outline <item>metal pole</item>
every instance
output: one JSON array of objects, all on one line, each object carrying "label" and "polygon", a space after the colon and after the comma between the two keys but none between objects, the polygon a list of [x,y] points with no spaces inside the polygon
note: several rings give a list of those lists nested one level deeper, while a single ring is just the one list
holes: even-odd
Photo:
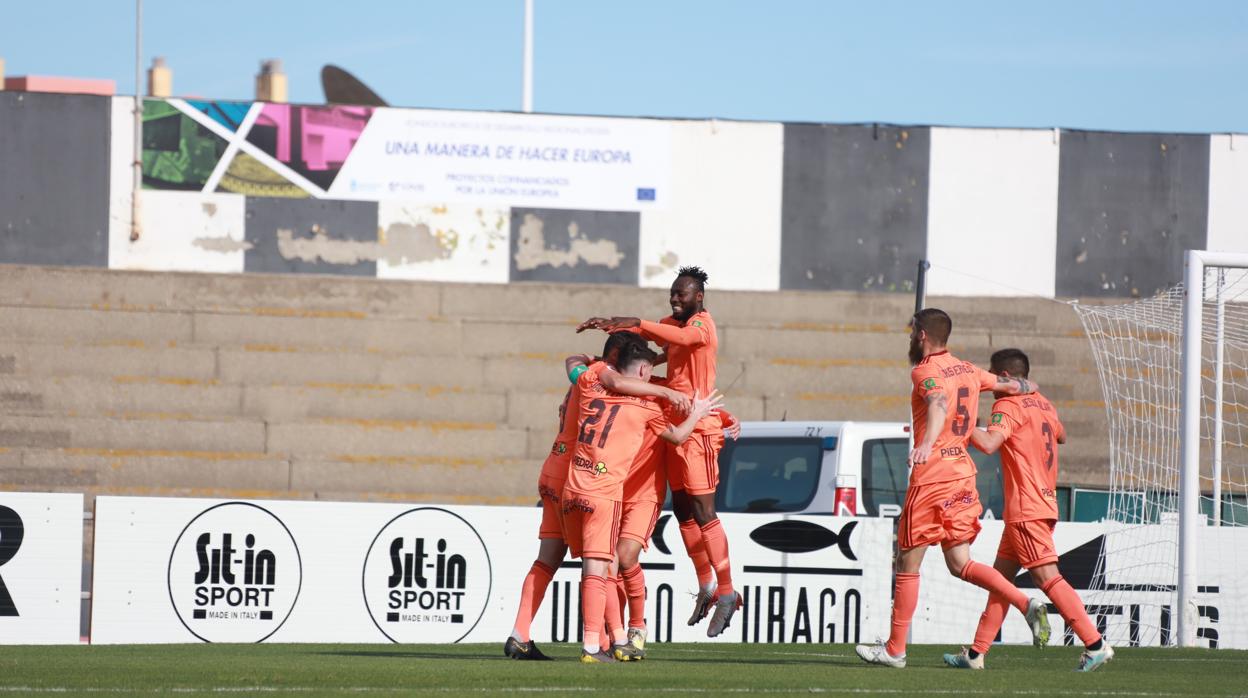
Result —
[{"label": "metal pole", "polygon": [[1217,273],[1216,304],[1214,384],[1213,437],[1213,473],[1213,499],[1212,504],[1213,526],[1220,526],[1222,504],[1221,500],[1222,492],[1223,400],[1224,340],[1225,305],[1222,295],[1225,279],[1225,269],[1219,268]]},{"label": "metal pole", "polygon": [[134,99],[134,125],[132,201],[132,216],[130,236],[131,243],[137,241],[141,237],[140,199],[142,168],[142,118],[143,114],[142,81],[142,0],[136,0],[135,74]]},{"label": "metal pole", "polygon": [[532,113],[533,107],[533,0],[525,0],[524,32],[523,37],[523,81],[522,110],[526,113]]},{"label": "metal pole", "polygon": [[930,267],[930,263],[926,260],[919,260],[916,281],[915,310],[916,315],[924,307],[926,290],[926,273]]},{"label": "metal pole", "polygon": [[1178,570],[1176,607],[1177,625],[1176,641],[1179,646],[1190,647],[1195,645],[1197,618],[1195,599],[1196,587],[1196,537],[1199,523],[1199,502],[1201,375],[1201,346],[1204,262],[1198,250],[1188,250],[1185,257],[1182,365],[1182,406],[1180,418],[1180,444]]}]

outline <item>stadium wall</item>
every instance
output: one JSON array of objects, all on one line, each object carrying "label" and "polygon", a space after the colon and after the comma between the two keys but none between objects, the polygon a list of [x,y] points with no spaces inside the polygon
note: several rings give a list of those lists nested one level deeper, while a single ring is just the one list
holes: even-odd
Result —
[{"label": "stadium wall", "polygon": [[8,92],[0,101],[0,262],[180,271],[323,273],[418,280],[501,283],[511,281],[580,282],[662,287],[680,264],[698,263],[714,270],[718,289],[910,292],[917,259],[933,260],[932,293],[975,296],[1148,296],[1180,279],[1179,250],[1190,247],[1248,252],[1248,181],[1242,136],[1103,133],[1076,131],[654,120],[176,100],[145,100],[141,239],[130,242],[132,99]]}]

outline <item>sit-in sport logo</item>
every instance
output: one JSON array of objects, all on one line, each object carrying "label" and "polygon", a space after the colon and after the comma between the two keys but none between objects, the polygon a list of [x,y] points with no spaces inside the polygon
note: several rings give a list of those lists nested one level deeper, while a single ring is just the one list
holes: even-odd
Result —
[{"label": "sit-in sport logo", "polygon": [[170,555],[167,580],[171,602],[181,622],[193,635],[206,642],[260,642],[272,635],[288,618],[299,595],[302,579],[301,557],[293,537],[281,519],[265,508],[247,502],[228,502],[210,507],[193,518],[181,532]]},{"label": "sit-in sport logo", "polygon": [[388,522],[375,537],[365,557],[362,584],[365,603],[374,622],[382,633],[393,642],[458,642],[468,635],[484,614],[491,593],[492,571],[490,559],[484,542],[470,523],[452,512],[437,507],[424,507],[407,511]]},{"label": "sit-in sport logo", "polygon": [[1004,418],[1004,414],[1000,412],[995,412],[991,414],[990,423],[993,425],[1001,424]]}]

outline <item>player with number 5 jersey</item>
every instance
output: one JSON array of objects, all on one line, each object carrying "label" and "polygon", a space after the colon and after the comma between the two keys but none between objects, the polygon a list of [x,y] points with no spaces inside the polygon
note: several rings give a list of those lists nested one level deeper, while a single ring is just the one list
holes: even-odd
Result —
[{"label": "player with number 5 jersey", "polygon": [[918,599],[920,567],[927,547],[940,543],[949,573],[996,594],[1026,614],[1037,642],[1047,642],[1048,626],[1045,605],[1029,599],[996,569],[971,560],[969,550],[980,530],[979,517],[982,511],[975,480],[976,468],[966,449],[975,421],[981,391],[991,390],[1006,394],[1027,394],[1034,388],[1026,379],[993,375],[948,353],[947,345],[953,322],[944,311],[928,307],[915,314],[911,322],[910,348],[914,446],[909,459],[912,470],[898,526],[894,600],[889,640],[872,645],[857,645],[856,652],[865,662],[897,668],[906,667],[905,646]]}]

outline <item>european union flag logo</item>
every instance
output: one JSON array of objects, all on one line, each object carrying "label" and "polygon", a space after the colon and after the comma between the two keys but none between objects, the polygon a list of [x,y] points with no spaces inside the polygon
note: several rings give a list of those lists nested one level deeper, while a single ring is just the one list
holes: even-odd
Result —
[{"label": "european union flag logo", "polygon": [[656,201],[656,192],[654,188],[637,188],[637,201]]}]

